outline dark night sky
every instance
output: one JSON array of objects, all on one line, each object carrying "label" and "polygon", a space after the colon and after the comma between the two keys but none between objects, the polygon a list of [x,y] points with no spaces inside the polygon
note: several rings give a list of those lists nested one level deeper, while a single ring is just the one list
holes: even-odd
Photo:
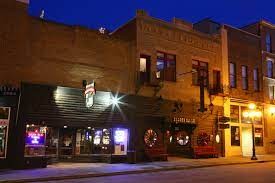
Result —
[{"label": "dark night sky", "polygon": [[215,21],[221,22],[239,27],[257,21],[261,19],[265,19],[275,24],[275,0],[116,0],[118,1],[110,0],[30,0],[29,13],[35,16],[39,16],[42,9],[45,11],[45,19],[51,20],[65,24],[76,25],[81,25],[87,27],[94,28],[105,27],[112,30],[125,23],[130,19],[135,16],[136,9],[145,9],[152,16],[169,21],[174,17],[180,18],[194,23],[199,20],[210,16]]}]

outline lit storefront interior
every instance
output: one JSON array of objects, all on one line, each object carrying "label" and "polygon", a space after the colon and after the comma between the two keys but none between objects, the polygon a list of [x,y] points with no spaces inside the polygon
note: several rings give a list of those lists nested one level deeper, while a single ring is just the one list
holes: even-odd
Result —
[{"label": "lit storefront interior", "polygon": [[[252,121],[255,125],[254,129],[255,137],[254,136],[255,142],[256,150],[258,154],[263,154],[264,152],[264,132],[263,117],[260,115],[254,117],[253,120],[248,116],[246,114],[248,110],[249,112],[249,105],[242,104],[236,103],[231,103],[230,110],[230,133],[231,147],[229,151],[230,151],[231,155],[236,155],[251,156],[252,154]],[[260,112],[263,110],[263,106],[258,106]]]}]

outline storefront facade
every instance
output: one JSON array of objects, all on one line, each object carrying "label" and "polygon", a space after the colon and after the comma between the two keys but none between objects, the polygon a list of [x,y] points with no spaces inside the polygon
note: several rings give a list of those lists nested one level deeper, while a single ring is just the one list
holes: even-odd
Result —
[{"label": "storefront facade", "polygon": [[9,166],[12,162],[13,157],[16,152],[15,146],[14,143],[14,134],[16,133],[15,128],[16,119],[17,111],[17,104],[19,93],[19,92],[18,88],[10,86],[0,86],[0,168],[4,168]]}]

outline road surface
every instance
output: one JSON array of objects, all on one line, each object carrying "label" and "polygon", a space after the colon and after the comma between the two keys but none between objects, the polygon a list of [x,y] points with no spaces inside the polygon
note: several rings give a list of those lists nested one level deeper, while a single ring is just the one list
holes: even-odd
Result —
[{"label": "road surface", "polygon": [[47,183],[64,183],[62,182],[71,183],[92,183],[90,182],[97,183],[192,183],[196,182],[201,183],[215,182],[228,183],[263,183],[269,183],[275,182],[275,162],[270,163],[258,163],[254,164],[222,166],[203,168],[175,171],[167,171],[152,173],[135,174],[131,175],[125,175],[101,177],[68,180],[58,181],[52,181]]}]

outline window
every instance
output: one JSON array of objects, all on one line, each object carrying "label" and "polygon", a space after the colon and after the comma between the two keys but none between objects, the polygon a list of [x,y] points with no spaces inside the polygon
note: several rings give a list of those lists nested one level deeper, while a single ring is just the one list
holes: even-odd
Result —
[{"label": "window", "polygon": [[248,88],[248,75],[247,66],[242,66],[242,88],[245,90],[249,89]]},{"label": "window", "polygon": [[261,128],[255,128],[255,145],[258,146],[263,146],[263,129]]},{"label": "window", "polygon": [[272,52],[271,41],[271,37],[269,33],[267,33],[266,36],[266,51],[271,53]]},{"label": "window", "polygon": [[7,147],[8,135],[9,119],[10,112],[10,108],[2,107],[0,107],[0,122],[1,120],[0,129],[0,158],[6,158]]},{"label": "window", "polygon": [[258,68],[256,68],[253,70],[253,74],[254,86],[254,91],[259,91],[259,75]]},{"label": "window", "polygon": [[221,71],[213,70],[213,85],[214,89],[221,89],[220,82],[220,72]]},{"label": "window", "polygon": [[240,146],[240,128],[237,126],[231,126],[231,146]]},{"label": "window", "polygon": [[232,122],[239,123],[239,106],[235,105],[231,105],[230,108],[230,121]]},{"label": "window", "polygon": [[48,129],[44,126],[34,125],[30,125],[32,126],[27,125],[26,129],[25,144],[25,157],[40,156],[45,156],[45,149],[46,133],[46,129]]},{"label": "window", "polygon": [[160,52],[158,52],[157,55],[157,67],[156,78],[161,80],[168,81],[176,81],[176,56],[174,55],[164,53]]},{"label": "window", "polygon": [[150,56],[141,55],[140,60],[139,67],[140,79],[139,77],[140,84],[143,84],[147,82],[150,82],[151,65],[150,60]]},{"label": "window", "polygon": [[199,85],[200,83],[200,77],[204,78],[203,79],[204,86],[208,87],[208,63],[195,60],[193,60],[192,63],[192,69],[197,71],[198,72],[193,72],[192,77],[192,84],[195,85]]},{"label": "window", "polygon": [[234,63],[230,63],[229,67],[230,71],[230,87],[232,88],[236,88],[237,85],[236,80],[236,64]]},{"label": "window", "polygon": [[267,77],[272,78],[273,78],[273,62],[271,60],[267,60]]},{"label": "window", "polygon": [[270,100],[275,100],[275,86],[269,86],[269,96]]},{"label": "window", "polygon": [[152,147],[155,145],[158,139],[158,135],[157,134],[154,130],[150,129],[149,129],[145,132],[144,137],[144,141],[145,145],[151,148]]}]

